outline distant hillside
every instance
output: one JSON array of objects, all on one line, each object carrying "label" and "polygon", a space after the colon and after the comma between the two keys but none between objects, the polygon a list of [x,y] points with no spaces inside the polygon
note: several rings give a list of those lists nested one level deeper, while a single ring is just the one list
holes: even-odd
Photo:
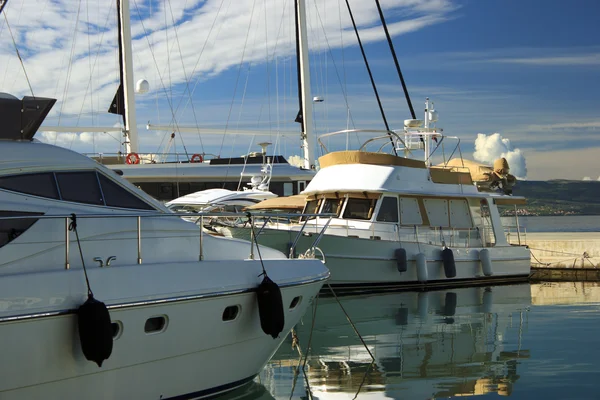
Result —
[{"label": "distant hillside", "polygon": [[[526,206],[520,206],[526,214],[537,215],[600,215],[600,181],[592,181],[550,180],[552,181],[518,181],[513,190],[513,194],[526,197],[528,201]],[[510,210],[504,208],[505,213]]]}]

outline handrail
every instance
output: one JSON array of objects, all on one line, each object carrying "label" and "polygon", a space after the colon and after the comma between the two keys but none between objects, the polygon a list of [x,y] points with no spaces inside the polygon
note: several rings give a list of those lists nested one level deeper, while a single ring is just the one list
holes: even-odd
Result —
[{"label": "handrail", "polygon": [[[359,151],[363,151],[363,150],[368,144],[377,140],[388,139],[390,135],[386,135],[384,136],[380,136],[369,139],[365,142],[363,144],[359,149]],[[386,146],[392,143],[388,141],[382,145],[377,152],[381,152],[382,149]],[[404,146],[406,147],[406,145],[404,141],[397,134],[393,133]],[[409,148],[408,150],[412,155],[412,153]]]},{"label": "handrail", "polygon": [[[290,213],[276,213],[249,211],[243,212],[224,212],[210,211],[208,212],[200,211],[195,213],[145,212],[126,214],[103,214],[99,213],[77,214],[77,219],[110,218],[119,218],[146,217],[150,218],[161,217],[189,217],[193,216],[216,217],[245,217],[250,212],[253,217],[288,217],[292,218],[303,217],[329,217],[330,213],[314,213],[310,214]],[[44,215],[33,215],[11,216],[0,216],[0,220],[29,219],[50,219],[71,218],[71,214],[46,214]]]},{"label": "handrail", "polygon": [[[203,239],[204,233],[203,221],[205,216],[216,217],[246,217],[249,213],[219,212],[177,213],[166,213],[143,212],[139,213],[115,214],[77,214],[78,220],[100,218],[104,219],[111,218],[135,218],[136,222],[136,230],[137,264],[142,264],[143,260],[142,253],[142,235],[141,222],[142,218],[168,217],[183,218],[198,217],[201,222],[199,232],[199,253],[198,260],[201,261],[204,259]],[[0,220],[21,220],[25,219],[46,220],[64,220],[64,239],[65,251],[64,268],[70,270],[70,230],[69,230],[72,214],[57,214],[55,215],[33,215],[11,216],[0,216]],[[286,217],[293,218],[301,216],[312,217],[329,217],[330,219],[336,214],[316,214],[278,213],[256,212],[249,212],[254,217]],[[253,244],[251,241],[251,255],[253,252]]]},{"label": "handrail", "polygon": [[395,137],[405,146],[406,146],[402,138],[395,132],[391,130],[383,130],[361,129],[346,129],[341,131],[332,132],[320,135],[317,139],[320,145],[325,151],[326,153],[330,151],[327,148],[321,140],[323,138],[337,135],[341,134],[354,133],[382,133],[386,135],[385,138],[389,138],[390,135]]}]

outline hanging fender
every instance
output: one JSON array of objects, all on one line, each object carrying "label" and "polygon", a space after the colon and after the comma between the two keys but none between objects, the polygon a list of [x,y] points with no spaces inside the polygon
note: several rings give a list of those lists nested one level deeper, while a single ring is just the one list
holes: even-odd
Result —
[{"label": "hanging fender", "polygon": [[425,254],[421,253],[419,253],[415,256],[415,260],[417,271],[417,278],[419,282],[424,283],[428,280],[428,277],[427,262]]},{"label": "hanging fender", "polygon": [[261,327],[265,334],[271,335],[275,340],[283,330],[285,321],[283,302],[281,292],[279,286],[274,282],[265,274],[263,280],[259,285],[257,289],[257,296],[261,326]]},{"label": "hanging fender", "polygon": [[94,361],[101,367],[104,360],[108,359],[112,353],[113,345],[113,336],[110,316],[107,308],[105,304],[97,300],[90,294],[86,302],[79,307],[77,311],[78,321],[78,326],[80,342],[83,353],[87,360]]},{"label": "hanging fender", "polygon": [[452,278],[456,277],[456,267],[454,258],[453,253],[451,249],[446,246],[442,251],[442,258],[444,270],[447,278]]},{"label": "hanging fender", "polygon": [[403,248],[399,248],[395,250],[395,257],[396,259],[398,272],[403,273],[401,272],[406,272],[408,268],[407,261],[407,254],[405,249]]},{"label": "hanging fender", "polygon": [[493,271],[491,258],[490,253],[488,249],[482,249],[479,253],[479,258],[481,263],[483,274],[486,276],[491,276],[493,275]]},{"label": "hanging fender", "polygon": [[133,152],[131,153],[129,153],[126,157],[126,163],[131,165],[132,164],[139,164],[140,162],[140,157],[137,153]]}]

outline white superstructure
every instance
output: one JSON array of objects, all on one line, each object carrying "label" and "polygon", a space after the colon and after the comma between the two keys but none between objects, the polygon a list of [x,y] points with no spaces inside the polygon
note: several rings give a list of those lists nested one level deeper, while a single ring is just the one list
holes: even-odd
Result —
[{"label": "white superstructure", "polygon": [[[333,219],[314,218],[294,224],[274,224],[260,235],[262,243],[287,252],[290,242],[296,242],[295,251],[313,253],[313,240],[307,232],[317,234],[328,224],[325,234],[317,243],[332,274],[331,284],[343,287],[379,287],[393,285],[414,285],[423,286],[468,284],[473,281],[527,279],[530,271],[530,254],[528,249],[520,244],[519,229],[507,236],[501,221],[498,205],[522,204],[526,199],[510,195],[512,184],[505,159],[486,178],[492,183],[482,187],[476,185],[468,168],[462,166],[459,158],[453,165],[445,154],[443,164],[433,166],[433,159],[444,149],[440,145],[452,138],[442,134],[442,130],[431,125],[438,119],[427,99],[424,123],[409,119],[403,132],[369,131],[372,136],[358,150],[330,152],[319,158],[320,170],[302,193],[307,199],[305,213],[335,214]],[[334,136],[349,133],[342,131],[322,135],[319,141],[325,150],[322,139],[335,140]],[[232,230],[234,237],[248,237],[247,232]],[[304,234],[294,236],[305,225]],[[379,148],[374,152],[366,150],[370,147]],[[397,155],[390,153],[392,146]]]}]

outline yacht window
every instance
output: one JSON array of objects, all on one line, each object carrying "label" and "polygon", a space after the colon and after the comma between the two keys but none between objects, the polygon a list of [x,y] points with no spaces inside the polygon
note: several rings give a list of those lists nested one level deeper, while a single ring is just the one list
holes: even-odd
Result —
[{"label": "yacht window", "polygon": [[398,202],[396,197],[383,197],[381,201],[381,205],[377,217],[377,221],[384,222],[391,222],[398,223]]},{"label": "yacht window", "polygon": [[423,225],[423,219],[420,210],[419,203],[417,198],[407,197],[400,197],[400,198],[401,225]]},{"label": "yacht window", "polygon": [[107,206],[134,209],[153,210],[154,208],[127,190],[100,173],[98,175],[105,201]]},{"label": "yacht window", "polygon": [[336,214],[336,216],[339,216],[343,202],[343,199],[325,199],[321,211],[321,213],[332,214]]},{"label": "yacht window", "polygon": [[373,211],[374,200],[367,199],[349,198],[344,211],[343,218],[347,219],[351,219],[370,220],[372,215]]},{"label": "yacht window", "polygon": [[450,224],[452,228],[472,228],[473,226],[471,215],[469,209],[469,205],[465,199],[453,199],[449,201],[450,215]]},{"label": "yacht window", "polygon": [[104,205],[104,203],[95,171],[85,171],[83,172],[66,172],[56,173],[56,176],[58,183],[62,200],[83,203],[98,205]]},{"label": "yacht window", "polygon": [[[315,214],[317,211],[319,203],[319,200],[311,200],[306,203],[303,213],[304,214]],[[313,218],[315,217],[308,217],[308,219]],[[300,220],[304,220],[303,218]]]},{"label": "yacht window", "polygon": [[441,199],[427,198],[422,200],[430,223],[430,226],[435,227],[443,227],[445,228],[450,226],[449,220],[448,205],[448,201],[445,199]]},{"label": "yacht window", "polygon": [[56,199],[59,199],[59,197],[57,188],[53,173],[37,173],[35,174],[26,174],[0,177],[0,188],[22,193],[38,196]]},{"label": "yacht window", "polygon": [[[39,213],[16,211],[0,211],[0,248],[15,239],[32,226],[38,219],[30,217],[42,215],[44,213]],[[20,218],[14,219],[14,217],[20,217],[18,216],[29,217],[31,218]],[[3,217],[13,217],[10,219],[3,219]]]}]

